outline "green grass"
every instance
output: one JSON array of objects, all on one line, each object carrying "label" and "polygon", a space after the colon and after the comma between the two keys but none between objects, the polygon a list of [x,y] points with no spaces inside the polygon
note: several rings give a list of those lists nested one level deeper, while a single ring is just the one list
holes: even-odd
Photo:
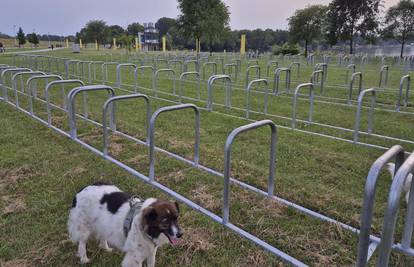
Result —
[{"label": "green grass", "polygon": [[[0,235],[0,258],[3,262],[24,261],[29,265],[58,266],[75,266],[79,260],[75,257],[76,247],[69,242],[66,232],[66,220],[72,197],[81,187],[98,180],[106,180],[114,183],[124,190],[146,197],[153,196],[164,198],[168,197],[76,144],[41,125],[5,103],[0,102],[0,124],[4,126],[0,128],[1,205],[2,215]],[[274,190],[277,195],[358,228],[365,180],[370,165],[383,151],[285,129],[278,129],[276,185]],[[262,238],[283,251],[311,265],[336,266],[352,265],[356,257],[357,237],[336,226],[318,221],[273,201],[268,200],[231,185],[231,222]],[[185,243],[179,248],[164,247],[158,252],[157,266],[260,266],[280,264],[280,260],[196,212],[183,207],[180,223],[185,233]],[[192,168],[161,153],[156,153],[156,179],[176,191],[215,213],[220,214],[223,187],[221,179]],[[241,135],[236,141],[232,154],[232,173],[236,178],[265,190],[268,164],[268,128]],[[248,121],[212,112],[201,111],[201,164],[223,171],[223,148],[227,135],[236,127],[247,124]],[[157,122],[156,145],[188,158],[193,157],[193,116],[189,111],[161,115]],[[147,148],[116,135],[111,135],[110,155],[147,175],[148,171]],[[130,100],[118,106],[117,117],[118,129],[143,140],[145,136],[145,109],[141,102]],[[374,130],[404,139],[412,136],[412,116],[376,111]],[[352,128],[354,111],[350,109],[315,103],[315,120]],[[389,176],[385,171],[379,179],[372,232],[380,234],[383,214],[390,182]],[[99,149],[102,147],[101,129],[78,120],[78,133],[81,139]],[[93,245],[88,248],[94,266],[118,266],[122,256],[104,252]],[[271,97],[270,108],[272,113],[288,117],[291,113],[291,98]],[[106,96],[99,93],[89,96],[90,116],[101,122],[101,108]],[[56,51],[51,55],[103,61],[108,56],[101,52],[84,51],[79,56],[65,51]],[[66,114],[53,110],[53,124],[68,131]],[[344,73],[339,70],[330,70],[328,84],[339,84]],[[244,107],[244,91],[233,91],[232,105]],[[393,265],[411,265],[413,261],[401,255],[392,255]],[[44,103],[35,102],[35,114],[46,119]],[[172,104],[162,100],[151,99],[151,110]],[[224,93],[218,86],[214,96],[214,102],[224,103]],[[308,105],[300,101],[298,114],[300,118],[306,118]],[[257,110],[261,109],[262,95],[256,95],[252,100],[252,106]],[[243,113],[215,106],[214,110],[243,117]],[[171,92],[171,82],[163,78],[159,83],[162,90]],[[194,96],[194,84],[186,83],[184,91],[186,96]],[[366,78],[366,85],[377,83],[374,69]],[[377,139],[368,139],[380,145],[390,146],[395,143]],[[149,75],[140,78],[141,86],[150,87]],[[327,92],[332,96],[340,96],[344,91],[334,88]],[[379,101],[391,103],[390,94],[379,95]],[[58,89],[52,95],[53,103],[61,103]],[[398,74],[391,74],[390,87],[395,88]],[[300,77],[308,77],[311,67],[303,67]],[[0,63],[12,63],[12,57],[2,57]],[[272,118],[277,124],[290,125],[288,121]],[[114,68],[111,66],[109,81],[115,81]],[[10,208],[11,199],[18,200],[19,206]],[[124,83],[132,84],[131,76],[124,76]],[[27,108],[27,98],[21,97],[21,105]],[[317,127],[301,125],[299,127],[320,131]],[[253,119],[262,119],[267,116],[253,115]],[[397,237],[401,235],[402,225],[397,228]],[[404,214],[406,204],[402,204],[400,214]],[[206,97],[204,81],[201,96]],[[120,60],[120,55],[114,54],[113,60]],[[244,85],[244,81],[240,81],[235,87]],[[124,91],[117,90],[117,94],[124,94]],[[80,111],[80,96],[77,105]],[[39,81],[38,89],[44,85]]]}]

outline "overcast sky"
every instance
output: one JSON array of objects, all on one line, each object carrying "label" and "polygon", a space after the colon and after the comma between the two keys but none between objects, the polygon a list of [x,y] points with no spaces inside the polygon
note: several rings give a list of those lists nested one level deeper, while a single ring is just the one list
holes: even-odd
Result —
[{"label": "overcast sky", "polygon": [[[168,17],[177,18],[178,12],[176,0],[36,0],[0,0],[0,32],[12,34],[14,25],[21,26],[26,33],[34,30],[38,33],[65,35],[74,34],[91,19],[102,19],[110,25],[117,24],[124,27],[133,22],[155,22],[161,17]],[[331,0],[224,0],[231,13],[230,25],[232,29],[253,29],[260,28],[287,29],[287,18],[291,16],[295,10],[313,4],[328,4]],[[385,0],[385,6],[388,7],[395,4],[399,0]]]}]

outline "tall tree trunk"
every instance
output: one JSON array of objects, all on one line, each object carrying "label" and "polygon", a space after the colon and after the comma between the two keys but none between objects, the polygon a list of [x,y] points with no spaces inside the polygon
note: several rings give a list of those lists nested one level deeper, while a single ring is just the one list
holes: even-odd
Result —
[{"label": "tall tree trunk", "polygon": [[350,54],[353,54],[354,46],[353,48],[354,44],[354,38],[353,33],[350,38]]},{"label": "tall tree trunk", "polygon": [[305,40],[305,58],[307,58],[308,54],[308,40]]},{"label": "tall tree trunk", "polygon": [[405,39],[403,39],[401,45],[400,59],[401,58],[403,58],[404,50],[405,43]]}]

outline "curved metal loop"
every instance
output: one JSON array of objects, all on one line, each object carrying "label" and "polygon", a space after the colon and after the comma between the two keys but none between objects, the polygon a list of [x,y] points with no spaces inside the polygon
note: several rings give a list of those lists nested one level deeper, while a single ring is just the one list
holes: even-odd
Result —
[{"label": "curved metal loop", "polygon": [[194,166],[198,166],[199,160],[199,155],[200,133],[200,113],[198,107],[192,104],[182,104],[180,105],[168,106],[160,108],[154,112],[150,120],[149,129],[149,155],[150,159],[149,180],[154,182],[155,174],[155,136],[155,124],[158,117],[161,113],[186,109],[193,109],[195,114],[195,135],[194,154],[194,158],[193,162]]},{"label": "curved metal loop", "polygon": [[268,191],[268,197],[272,197],[274,192],[274,178],[275,170],[276,154],[277,128],[275,124],[270,120],[262,120],[246,125],[237,128],[232,131],[228,136],[225,144],[224,151],[224,174],[223,172],[224,180],[223,203],[223,214],[222,223],[225,225],[229,223],[229,206],[230,183],[231,161],[231,149],[235,138],[241,133],[256,129],[262,127],[266,126],[270,126],[271,130],[270,154],[269,161]]},{"label": "curved metal loop", "polygon": [[260,79],[261,75],[261,69],[259,65],[251,65],[253,66],[248,66],[246,72],[245,88],[247,89],[248,85],[250,81],[249,82],[250,77],[250,73],[253,69],[254,70],[257,72],[255,73],[256,79]]},{"label": "curved metal loop", "polygon": [[117,88],[120,88],[121,86],[122,81],[121,74],[121,68],[124,67],[133,67],[134,69],[134,80],[138,79],[137,78],[137,74],[136,70],[137,68],[136,64],[128,63],[121,63],[123,64],[118,64],[116,68],[116,84]]},{"label": "curved metal loop", "polygon": [[184,79],[186,76],[195,75],[197,80],[197,94],[199,101],[201,97],[200,93],[201,83],[200,74],[197,72],[184,72],[180,75],[179,84],[179,100],[182,104],[183,86],[182,82],[183,84]]},{"label": "curved metal loop", "polygon": [[380,77],[379,84],[379,88],[382,88],[384,82],[384,86],[387,87],[388,85],[389,68],[389,66],[387,65],[383,65],[380,70]]},{"label": "curved metal loop", "polygon": [[411,80],[410,75],[406,75],[401,78],[400,83],[398,98],[397,102],[397,106],[396,110],[399,111],[400,111],[402,95],[404,84],[405,81],[406,83],[406,91],[404,103],[404,107],[407,107],[408,103],[410,87],[410,82]]},{"label": "curved metal loop", "polygon": [[257,80],[252,80],[248,85],[246,91],[246,116],[247,120],[249,118],[250,110],[250,92],[253,85],[257,84],[262,83],[265,85],[264,104],[264,112],[265,116],[267,114],[268,104],[268,90],[269,92],[268,80],[266,79],[255,79]]},{"label": "curved metal loop", "polygon": [[271,68],[274,67],[276,67],[277,68],[279,64],[279,62],[277,61],[269,61],[267,64],[267,69],[266,73],[267,77],[269,77]]},{"label": "curved metal loop", "polygon": [[348,104],[351,105],[352,105],[352,101],[353,87],[355,80],[358,76],[359,80],[358,89],[358,96],[359,96],[362,90],[363,77],[362,72],[356,72],[352,74],[351,79],[349,84],[348,95]]},{"label": "curved metal loop", "polygon": [[[348,84],[349,76],[349,72],[351,68],[352,70],[352,74],[355,73],[356,69],[356,65],[354,64],[350,64],[348,65],[347,65],[346,69],[346,73],[345,84]],[[346,57],[345,55],[344,59]]]},{"label": "curved metal loop", "polygon": [[108,81],[108,66],[111,65],[116,65],[116,66],[120,64],[117,62],[103,62],[101,65],[102,81],[103,83],[107,83]]},{"label": "curved metal loop", "polygon": [[[112,114],[115,113],[115,105],[112,105],[113,102],[132,99],[141,98],[145,100],[146,106],[146,140],[147,146],[149,143],[149,125],[150,119],[151,109],[148,96],[141,94],[132,94],[130,95],[115,96],[108,99],[104,104],[102,110],[102,119],[103,141],[103,152],[104,156],[108,156],[108,138],[107,115],[109,108],[111,113],[111,119],[115,122],[115,115]],[[111,128],[112,131],[116,131],[115,123],[112,123]]]},{"label": "curved metal loop", "polygon": [[299,62],[293,62],[288,66],[290,67],[288,68],[292,70],[293,66],[297,66],[297,78],[300,78],[300,73],[301,63]]},{"label": "curved metal loop", "polygon": [[371,227],[372,222],[374,205],[377,182],[381,171],[385,166],[389,162],[395,158],[395,169],[394,175],[395,175],[403,163],[405,158],[405,153],[403,148],[396,144],[376,160],[372,165],[370,169],[366,180],[364,192],[363,203],[361,214],[359,239],[357,257],[357,267],[365,267],[373,252],[369,252]]},{"label": "curved metal loop", "polygon": [[[379,249],[377,266],[384,267],[389,266],[389,260],[391,252],[391,248],[394,240],[395,229],[403,186],[406,181],[408,175],[414,172],[414,153],[411,153],[404,163],[399,169],[394,178],[389,193],[387,206],[385,212],[384,220],[382,230],[382,235],[381,242],[379,246]],[[410,194],[407,210],[405,217],[405,222],[402,240],[401,244],[403,249],[408,249],[411,245],[411,241],[414,223],[414,198],[413,194]],[[410,191],[414,193],[414,183],[411,183]]]},{"label": "curved metal loop", "polygon": [[290,89],[291,79],[291,69],[289,68],[277,68],[274,73],[274,77],[273,92],[274,95],[278,95],[279,93],[279,87],[280,77],[283,72],[287,73],[286,74],[285,79],[285,87],[286,93],[288,93]]},{"label": "curved metal loop", "polygon": [[155,73],[153,77],[153,92],[155,97],[157,97],[157,93],[158,89],[157,87],[158,79],[159,74],[163,72],[172,74],[173,82],[173,94],[176,95],[176,74],[174,70],[172,69],[158,69]]},{"label": "curved metal loop", "polygon": [[32,72],[32,70],[28,68],[7,68],[1,71],[0,80],[0,86],[3,87],[3,99],[8,102],[8,98],[7,87],[5,83],[5,75],[10,72],[10,73],[19,72]]},{"label": "curved metal loop", "polygon": [[[67,97],[68,108],[68,112],[70,131],[70,135],[72,139],[77,139],[76,117],[75,110],[75,98],[77,94],[81,92],[98,91],[103,91],[101,90],[107,91],[110,96],[111,97],[115,96],[115,92],[113,88],[109,86],[103,85],[91,85],[89,86],[84,86],[75,88],[70,91]],[[112,112],[112,117],[110,122],[111,124],[111,128],[115,128],[115,124],[114,119],[115,114],[116,113]]]},{"label": "curved metal loop", "polygon": [[[49,126],[51,126],[52,121],[51,114],[51,107],[49,91],[51,87],[58,84],[62,85],[61,90],[62,97],[63,99],[63,108],[67,110],[68,112],[68,108],[66,100],[67,100],[65,92],[63,85],[66,84],[77,83],[81,86],[84,86],[84,83],[80,80],[56,80],[58,81],[53,81],[47,84],[45,88],[45,92],[46,104],[48,120],[47,119],[48,125]],[[87,113],[86,108],[86,95],[84,92],[84,107],[85,111],[83,112]],[[33,109],[32,109],[30,114],[34,115]]]},{"label": "curved metal loop", "polygon": [[223,73],[228,75],[230,78],[230,76],[233,72],[233,68],[235,70],[235,74],[234,72],[235,77],[235,81],[237,81],[238,77],[239,68],[238,70],[238,64],[234,63],[229,63],[224,65],[224,71]]},{"label": "curved metal loop", "polygon": [[[36,81],[42,79],[46,79],[46,83],[48,83],[48,79],[53,79],[62,80],[62,77],[59,75],[40,75],[38,76],[33,76],[28,79],[26,83],[28,88],[28,94],[29,110],[30,114],[34,115],[33,114],[33,98],[37,98],[37,94],[36,90],[32,90],[32,85],[33,81]],[[16,95],[16,101],[17,99],[17,93]]]},{"label": "curved metal loop", "polygon": [[183,72],[189,72],[188,69],[188,65],[190,64],[194,64],[195,70],[197,72],[199,72],[199,61],[197,60],[186,60],[185,62],[184,60],[183,67]]},{"label": "curved metal loop", "polygon": [[358,104],[355,121],[354,140],[355,144],[356,143],[358,142],[361,114],[363,99],[366,93],[372,93],[371,103],[371,107],[369,112],[368,125],[368,134],[371,134],[373,130],[373,119],[376,102],[376,91],[373,87],[369,89],[363,90],[360,94],[358,98]]},{"label": "curved metal loop", "polygon": [[208,93],[207,110],[212,112],[213,108],[213,85],[216,80],[224,80],[226,84],[225,83],[226,89],[226,98],[225,103],[226,107],[231,107],[231,98],[232,82],[230,76],[222,74],[218,75],[214,75],[209,78],[207,83],[208,85]]},{"label": "curved metal loop", "polygon": [[215,62],[207,62],[203,64],[203,80],[205,80],[206,71],[205,71],[207,66],[213,66],[213,74],[211,75],[216,75],[217,73],[217,63]]},{"label": "curved metal loop", "polygon": [[295,90],[293,99],[292,118],[292,129],[295,129],[296,127],[296,117],[297,101],[297,97],[301,89],[304,88],[308,87],[309,89],[309,95],[310,107],[309,112],[308,123],[312,123],[313,110],[314,102],[314,87],[313,83],[305,83],[297,86]]},{"label": "curved metal loop", "polygon": [[[317,71],[313,71],[311,75],[311,79],[310,81],[314,86],[314,87],[316,86],[318,81],[320,81],[320,95],[323,95],[324,83],[325,78],[324,71],[322,70],[315,70]],[[319,77],[321,74],[322,78],[320,79]]]}]

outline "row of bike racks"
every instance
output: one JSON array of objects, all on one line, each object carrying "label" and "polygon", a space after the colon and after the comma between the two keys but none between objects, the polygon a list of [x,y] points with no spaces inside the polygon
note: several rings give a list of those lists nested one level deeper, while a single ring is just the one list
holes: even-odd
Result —
[{"label": "row of bike racks", "polygon": [[[232,88],[232,81],[229,75],[223,75],[228,76],[225,80],[225,90],[226,94],[224,106],[236,110],[241,110],[245,112],[247,118],[252,113],[294,121],[295,120],[307,124],[326,127],[348,132],[353,132],[354,137],[353,140],[356,140],[355,136],[359,136],[361,133],[367,135],[412,144],[413,141],[384,135],[374,134],[370,126],[368,132],[362,132],[355,126],[360,124],[360,116],[355,116],[355,125],[354,129],[345,128],[332,125],[315,122],[307,120],[297,120],[294,117],[296,111],[293,104],[292,117],[281,116],[267,112],[268,106],[268,102],[264,103],[263,111],[256,111],[250,110],[250,93],[253,92],[256,94],[268,94],[268,91],[258,91],[249,89],[246,95],[249,99],[246,99],[246,104],[244,108],[231,107],[231,92],[238,89]],[[173,96],[180,98],[176,103],[182,103],[183,99],[205,102],[207,109],[211,111],[213,106],[213,92],[212,90],[211,77],[207,83],[207,100],[200,99],[200,85],[199,74],[192,72],[195,78],[197,94],[197,98],[183,97],[183,82],[188,75],[180,75],[180,81],[179,95],[176,94],[175,85],[175,71],[171,69],[163,69],[155,71],[154,67],[148,66],[144,66],[138,67],[132,64],[124,65],[132,70],[135,67],[134,73],[135,85],[135,93],[139,90],[145,90],[149,89],[138,85],[138,80],[142,77],[138,77],[139,69],[142,73],[146,69],[150,70],[152,77],[152,92],[156,97],[159,92],[168,96],[168,93],[159,91],[157,82],[161,71],[170,74],[170,79],[173,83]],[[318,71],[312,73],[311,82],[315,88],[319,79],[321,89],[320,93],[323,94],[324,81],[326,76],[324,73],[325,65],[322,64],[318,66]],[[369,117],[372,122],[373,110],[378,110],[377,103],[373,104],[373,100],[370,101],[370,106],[365,108],[364,96],[359,103],[357,98],[357,111],[356,115],[361,114],[362,109],[368,108],[370,110]],[[352,96],[353,84],[355,79],[360,75],[354,73],[351,77],[351,84],[348,95],[348,105],[353,104]],[[130,86],[126,84],[122,84],[121,75],[121,70],[123,65],[117,64],[117,80],[116,87]],[[404,78],[406,88],[406,95],[404,106],[408,101],[409,81],[408,76]],[[275,85],[280,77],[280,68],[275,70]],[[400,87],[399,94],[398,103],[402,102],[401,100],[403,87]],[[278,89],[274,87],[272,95],[280,95]],[[309,97],[308,96],[307,100],[313,103],[319,101]],[[290,77],[290,70],[286,68],[286,78]],[[358,91],[358,97],[362,92],[362,81]],[[296,102],[295,97],[293,92],[292,101]],[[257,68],[253,64],[251,70]],[[397,103],[397,110],[399,110],[400,105]],[[217,75],[213,75],[214,79],[216,80]],[[221,105],[215,102],[214,105]],[[285,93],[289,93],[288,88]],[[267,95],[264,99],[268,100]],[[365,143],[356,142],[364,145]],[[336,137],[328,135],[327,137],[332,137]],[[347,138],[343,141],[349,141]],[[283,97],[291,97],[287,96],[280,96]],[[338,105],[343,105],[338,103]]]},{"label": "row of bike racks", "polygon": [[[392,147],[373,163],[366,180],[361,217],[361,230],[348,225],[277,196],[274,192],[275,181],[277,126],[270,120],[261,120],[236,128],[228,135],[224,149],[224,171],[221,172],[199,164],[200,128],[200,108],[192,104],[184,104],[161,107],[151,115],[150,104],[150,97],[143,94],[133,94],[116,96],[116,89],[106,85],[93,85],[85,86],[81,80],[63,80],[58,76],[44,73],[29,77],[27,73],[31,69],[0,66],[0,85],[3,89],[3,95],[0,99],[5,103],[9,104],[59,133],[69,138],[98,155],[122,168],[142,180],[163,191],[213,220],[220,223],[241,236],[255,243],[284,261],[295,266],[306,266],[306,264],[276,248],[250,233],[231,223],[230,216],[230,184],[234,184],[263,196],[279,202],[309,216],[338,226],[359,236],[358,249],[356,260],[357,266],[366,266],[374,252],[378,247],[378,266],[388,266],[391,251],[403,253],[410,256],[414,256],[414,250],[411,246],[411,241],[414,222],[414,197],[410,195],[405,221],[403,235],[401,243],[394,243],[394,236],[396,225],[396,220],[400,203],[402,187],[408,175],[414,171],[414,154],[410,154],[405,161],[405,150],[400,146]],[[216,214],[197,204],[190,199],[176,192],[157,181],[155,173],[155,155],[156,151],[180,160],[193,167],[223,179],[223,193],[222,216]],[[231,177],[231,151],[234,141],[240,134],[263,127],[270,127],[269,170],[267,192]],[[188,109],[192,109],[195,115],[194,126],[195,136],[193,161],[186,159],[181,156],[155,146],[156,119],[162,114]],[[112,157],[108,152],[108,139],[109,131],[120,135],[148,147],[150,163],[149,175],[147,176]],[[146,126],[147,138],[143,141],[116,129],[116,105],[131,99],[143,100],[146,107]],[[371,235],[371,227],[377,182],[381,169],[395,158],[395,177],[391,185],[383,225],[382,237]],[[76,113],[75,103],[77,95],[81,94],[85,95],[97,91],[108,91],[108,97],[102,107],[102,123]],[[103,145],[101,150],[86,143],[78,138],[76,119],[81,119],[102,128],[103,132],[102,141]],[[8,90],[26,97],[46,105],[48,116],[47,120],[40,118],[32,108],[26,109],[8,98]],[[60,86],[70,84],[75,87],[66,95],[61,96],[66,99],[67,105],[57,106],[50,98],[49,91]],[[67,132],[53,125],[51,112],[54,108],[67,113],[70,130]],[[30,83],[42,77],[46,80],[56,79],[45,84],[44,100],[40,95],[35,95]],[[26,77],[26,90],[20,90],[15,86],[8,86],[5,73],[14,73],[10,81],[14,85],[18,77]],[[309,83],[300,86],[295,91],[295,97],[302,88],[308,88],[312,97],[314,84]],[[250,81],[248,92],[254,83],[263,83],[267,88],[267,79]],[[376,94],[374,89],[363,90],[360,99],[367,93]],[[216,80],[226,80],[231,81],[229,76],[216,76]],[[88,102],[83,102],[86,111]],[[214,84],[214,79],[210,78],[210,82]],[[107,123],[109,116],[109,127]]]}]

